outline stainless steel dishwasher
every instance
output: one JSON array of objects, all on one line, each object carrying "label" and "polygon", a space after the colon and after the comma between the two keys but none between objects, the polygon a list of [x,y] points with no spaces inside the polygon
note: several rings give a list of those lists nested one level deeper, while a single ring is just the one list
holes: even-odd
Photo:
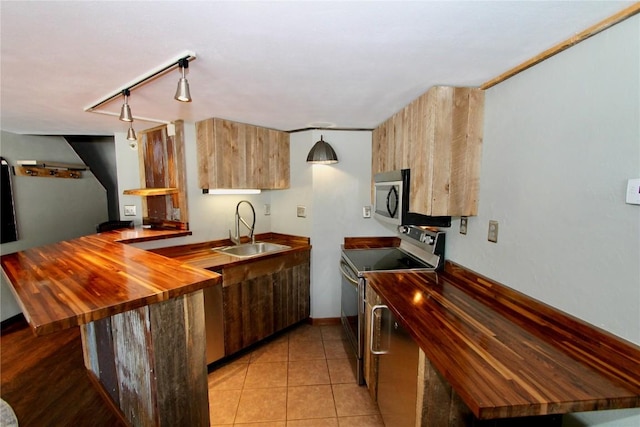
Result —
[{"label": "stainless steel dishwasher", "polygon": [[416,427],[416,408],[418,377],[419,348],[407,331],[397,322],[393,314],[386,305],[375,305],[371,311],[372,323],[374,325],[374,316],[380,316],[381,321],[380,334],[377,340],[373,336],[371,342],[371,353],[379,354],[378,401],[380,412],[386,426],[401,427]]},{"label": "stainless steel dishwasher", "polygon": [[225,355],[224,342],[224,330],[223,307],[222,285],[218,284],[204,289],[204,298],[206,341],[206,363],[209,364],[221,359]]}]

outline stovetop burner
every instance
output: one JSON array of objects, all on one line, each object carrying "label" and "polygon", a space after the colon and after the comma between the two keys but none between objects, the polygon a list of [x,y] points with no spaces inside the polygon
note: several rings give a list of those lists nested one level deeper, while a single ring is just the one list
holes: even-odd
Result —
[{"label": "stovetop burner", "polygon": [[375,249],[347,249],[343,251],[355,270],[360,273],[367,271],[391,271],[411,269],[430,270],[436,269],[435,267],[427,263],[398,248],[377,248]]}]

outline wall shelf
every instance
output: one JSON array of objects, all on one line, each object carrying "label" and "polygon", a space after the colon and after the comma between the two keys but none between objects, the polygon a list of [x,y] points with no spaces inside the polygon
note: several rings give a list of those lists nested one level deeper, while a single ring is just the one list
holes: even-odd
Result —
[{"label": "wall shelf", "polygon": [[177,188],[167,187],[165,188],[150,188],[128,189],[123,191],[124,195],[151,196],[162,196],[167,195],[176,194],[180,191]]}]

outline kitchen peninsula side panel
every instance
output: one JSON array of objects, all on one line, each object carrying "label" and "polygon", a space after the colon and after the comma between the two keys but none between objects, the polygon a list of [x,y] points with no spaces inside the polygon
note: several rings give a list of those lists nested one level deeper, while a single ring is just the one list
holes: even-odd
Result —
[{"label": "kitchen peninsula side panel", "polygon": [[205,355],[204,326],[204,309],[203,290],[125,312],[81,327],[86,368],[112,400],[113,406],[119,408],[120,416],[130,425],[143,426],[208,425],[209,419],[207,376]]}]

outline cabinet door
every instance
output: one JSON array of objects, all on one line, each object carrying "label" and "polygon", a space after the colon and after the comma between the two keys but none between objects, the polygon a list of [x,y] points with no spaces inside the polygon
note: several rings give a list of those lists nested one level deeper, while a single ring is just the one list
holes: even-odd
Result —
[{"label": "cabinet door", "polygon": [[196,122],[196,130],[199,186],[203,189],[225,188],[232,189],[258,188],[263,189],[280,189],[289,187],[289,133],[216,118]]},{"label": "cabinet door", "polygon": [[275,332],[273,320],[273,290],[272,286],[273,280],[273,275],[265,275],[242,283],[243,346],[246,347],[263,339],[271,335]]},{"label": "cabinet door", "polygon": [[310,313],[309,289],[310,287],[309,266],[308,262],[286,269],[274,275],[274,320],[275,330],[278,331],[283,329],[309,317]]},{"label": "cabinet door", "polygon": [[233,354],[243,348],[243,326],[242,321],[243,317],[242,308],[242,283],[237,283],[232,285],[223,287],[223,299],[224,329],[225,357]]},{"label": "cabinet door", "polygon": [[273,291],[272,286],[273,280],[272,275],[265,275],[223,287],[223,299],[225,342],[225,355],[230,355],[269,336],[274,333]]}]

